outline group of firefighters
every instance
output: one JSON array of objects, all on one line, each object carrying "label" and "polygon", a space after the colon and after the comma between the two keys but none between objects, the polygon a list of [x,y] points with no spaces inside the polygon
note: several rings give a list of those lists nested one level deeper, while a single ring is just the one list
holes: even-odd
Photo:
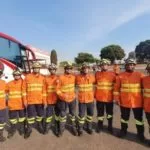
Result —
[{"label": "group of firefighters", "polygon": [[[148,64],[146,68],[148,75],[144,77],[144,74],[135,71],[136,62],[132,59],[127,59],[125,63],[125,71],[120,73],[116,73],[109,70],[110,61],[106,59],[102,59],[98,65],[100,69],[94,74],[90,72],[90,66],[84,62],[80,68],[80,73],[76,75],[72,73],[73,68],[72,64],[68,62],[64,67],[64,74],[60,75],[57,75],[57,69],[56,65],[52,64],[47,67],[51,75],[46,76],[46,77],[40,74],[41,65],[37,62],[33,62],[33,72],[26,75],[24,79],[21,78],[22,73],[17,69],[13,71],[14,80],[6,84],[3,80],[0,79],[0,142],[7,140],[3,135],[3,133],[6,123],[6,105],[8,108],[8,116],[10,125],[8,131],[8,138],[12,137],[18,128],[20,135],[24,135],[24,138],[28,138],[32,132],[32,128],[36,125],[38,131],[42,134],[47,134],[51,127],[53,120],[54,120],[55,133],[57,136],[61,136],[65,130],[65,126],[68,116],[70,120],[73,135],[82,135],[85,122],[86,122],[86,129],[89,134],[93,134],[92,124],[94,112],[94,104],[96,99],[97,119],[97,132],[100,133],[103,129],[103,124],[105,111],[106,111],[108,123],[108,131],[113,135],[113,110],[114,102],[120,106],[121,114],[121,128],[117,136],[121,138],[125,137],[127,133],[128,123],[131,109],[133,110],[137,131],[137,136],[141,143],[145,141],[144,133],[143,110],[145,111],[148,123],[150,128],[150,64]],[[76,99],[78,102],[78,114],[76,114]],[[4,72],[0,69],[0,76],[1,78]],[[6,94],[8,99],[6,104]],[[67,108],[69,108],[69,113],[67,112]]]}]

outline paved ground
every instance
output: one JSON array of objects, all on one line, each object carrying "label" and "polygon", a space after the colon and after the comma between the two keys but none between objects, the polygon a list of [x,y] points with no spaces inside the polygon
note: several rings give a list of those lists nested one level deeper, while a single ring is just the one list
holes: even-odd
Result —
[{"label": "paved ground", "polygon": [[[136,133],[135,122],[132,115],[129,124],[129,131],[128,135],[126,139],[119,139],[116,137],[107,133],[107,132],[106,128],[102,133],[98,134],[95,131],[93,135],[89,135],[85,132],[83,136],[81,137],[76,137],[71,134],[68,130],[66,130],[63,136],[59,138],[58,138],[50,131],[48,135],[43,135],[39,134],[35,129],[33,133],[30,138],[26,140],[22,137],[18,135],[18,133],[11,139],[6,139],[8,140],[4,143],[0,143],[0,150],[48,150],[52,149],[59,150],[84,150],[82,149],[89,150],[126,150],[124,149],[133,150],[146,150],[150,149],[146,147],[146,146],[139,143],[138,142],[136,138]],[[115,115],[114,119],[114,123],[115,133],[117,132],[120,127],[120,112],[118,106],[116,106],[114,110]],[[148,133],[148,126],[146,120],[145,121],[145,129],[146,127],[145,136],[149,139],[150,139],[150,135]],[[94,121],[96,121],[96,118],[94,118]],[[105,121],[106,125],[107,121]],[[93,127],[95,128],[95,124]]]}]

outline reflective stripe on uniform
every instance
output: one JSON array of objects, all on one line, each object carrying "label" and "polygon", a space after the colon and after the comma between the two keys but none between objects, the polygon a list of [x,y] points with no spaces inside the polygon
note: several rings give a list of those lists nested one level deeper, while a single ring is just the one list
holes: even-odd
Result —
[{"label": "reflective stripe on uniform", "polygon": [[78,115],[78,121],[80,124],[84,124],[85,122],[85,117],[79,117]]},{"label": "reflective stripe on uniform", "polygon": [[41,122],[43,118],[44,117],[38,116],[36,116],[36,120],[37,122]]},{"label": "reflective stripe on uniform", "polygon": [[61,89],[62,92],[73,92],[75,89],[75,85],[73,84],[69,84],[62,86]]},{"label": "reflective stripe on uniform", "polygon": [[92,122],[93,117],[91,116],[87,116],[86,119],[87,122]]},{"label": "reflective stripe on uniform", "polygon": [[53,116],[48,117],[46,119],[46,123],[50,123],[52,120]]},{"label": "reflective stripe on uniform", "polygon": [[140,88],[140,84],[138,83],[136,84],[122,84],[121,87],[124,88]]},{"label": "reflective stripe on uniform", "polygon": [[47,91],[48,93],[55,92],[55,87],[53,86],[48,86],[48,90]]},{"label": "reflective stripe on uniform", "polygon": [[17,124],[18,120],[17,122],[17,119],[9,119],[11,124]]},{"label": "reflective stripe on uniform", "polygon": [[18,122],[19,121],[20,122],[24,122],[26,118],[25,117],[19,118]]},{"label": "reflective stripe on uniform", "polygon": [[136,125],[143,126],[144,125],[143,121],[135,120],[136,121]]},{"label": "reflective stripe on uniform", "polygon": [[28,84],[27,89],[28,92],[35,91],[42,91],[42,89],[43,85],[41,84]]},{"label": "reflective stripe on uniform", "polygon": [[109,115],[108,113],[107,118],[108,119],[112,118],[112,115]]},{"label": "reflective stripe on uniform", "polygon": [[111,82],[98,82],[96,87],[98,88],[96,89],[107,90],[112,90],[113,89],[112,85],[113,87],[113,83]]},{"label": "reflective stripe on uniform", "polygon": [[27,118],[28,123],[31,124],[35,123],[35,117],[31,117],[33,118]]},{"label": "reflective stripe on uniform", "polygon": [[69,114],[70,119],[73,123],[75,120],[75,116],[73,116]]},{"label": "reflective stripe on uniform", "polygon": [[3,123],[1,124],[0,125],[0,130],[4,129],[4,128],[6,124],[7,123]]},{"label": "reflective stripe on uniform", "polygon": [[136,93],[141,92],[141,89],[139,88],[128,88],[130,89],[121,88],[121,92],[125,92]]},{"label": "reflective stripe on uniform", "polygon": [[114,97],[115,96],[117,96],[121,93],[117,92],[113,92]]},{"label": "reflective stripe on uniform", "polygon": [[59,120],[59,116],[55,115],[55,120],[58,121]]},{"label": "reflective stripe on uniform", "polygon": [[104,116],[99,116],[97,117],[98,121],[103,121],[104,120]]},{"label": "reflective stripe on uniform", "polygon": [[123,123],[128,124],[128,120],[121,119],[121,123]]},{"label": "reflective stripe on uniform", "polygon": [[59,121],[62,122],[66,122],[67,117],[66,116],[62,117],[59,116]]},{"label": "reflective stripe on uniform", "polygon": [[4,91],[0,91],[0,98],[5,98],[5,92]]}]

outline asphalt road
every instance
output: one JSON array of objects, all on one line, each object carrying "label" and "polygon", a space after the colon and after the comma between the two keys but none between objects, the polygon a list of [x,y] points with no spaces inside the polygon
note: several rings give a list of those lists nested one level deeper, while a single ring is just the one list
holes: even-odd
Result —
[{"label": "asphalt road", "polygon": [[[136,132],[135,121],[133,117],[133,114],[131,112],[131,117],[129,123],[128,134],[126,138],[124,139],[120,139],[116,137],[114,136],[116,135],[111,135],[107,132],[107,128],[105,127],[103,132],[99,133],[94,132],[93,135],[89,135],[85,131],[83,136],[82,137],[74,136],[66,129],[63,136],[59,138],[54,135],[52,131],[50,131],[48,135],[42,135],[40,134],[34,129],[32,134],[30,138],[26,140],[17,133],[11,138],[13,139],[7,139],[7,141],[3,143],[0,143],[0,150],[54,150],[84,150],[127,150],[125,149],[132,150],[148,150],[149,148],[142,144],[137,141],[136,136]],[[120,111],[118,106],[115,106],[114,113],[114,124],[113,122],[114,130],[114,134],[115,134],[119,131],[120,125]],[[150,135],[148,132],[148,126],[146,120],[144,120],[145,122],[145,135],[147,139],[150,139]],[[95,123],[93,123],[93,128],[96,128]],[[106,118],[104,123],[106,126],[107,122]],[[96,122],[96,118],[95,116],[94,118],[94,122]],[[5,136],[7,136],[7,134],[5,131]],[[95,115],[96,117],[96,112],[95,111]]]}]

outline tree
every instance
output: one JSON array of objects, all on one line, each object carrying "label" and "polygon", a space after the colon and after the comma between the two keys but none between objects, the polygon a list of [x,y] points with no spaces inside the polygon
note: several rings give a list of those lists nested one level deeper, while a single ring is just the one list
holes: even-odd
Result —
[{"label": "tree", "polygon": [[75,57],[75,62],[78,64],[80,64],[84,62],[90,63],[94,63],[95,61],[95,59],[92,54],[86,53],[81,52],[80,54],[79,52],[77,57]]},{"label": "tree", "polygon": [[120,60],[125,57],[125,53],[123,49],[118,45],[109,45],[101,49],[101,52],[100,56],[101,58],[105,58],[111,60],[111,62],[114,62],[114,60],[117,60],[115,59]]},{"label": "tree", "polygon": [[56,50],[53,49],[51,52],[50,59],[51,57],[51,65],[52,63],[57,65],[57,55]]},{"label": "tree", "polygon": [[136,57],[138,62],[142,63],[146,60],[150,60],[150,40],[145,40],[147,41],[143,41],[138,44],[135,49],[135,51]]},{"label": "tree", "polygon": [[65,64],[67,64],[67,61],[61,61],[59,64],[60,67],[64,67]]},{"label": "tree", "polygon": [[128,59],[132,59],[130,58],[135,59],[136,59],[135,53],[136,52],[133,51],[129,52],[128,57]]}]

